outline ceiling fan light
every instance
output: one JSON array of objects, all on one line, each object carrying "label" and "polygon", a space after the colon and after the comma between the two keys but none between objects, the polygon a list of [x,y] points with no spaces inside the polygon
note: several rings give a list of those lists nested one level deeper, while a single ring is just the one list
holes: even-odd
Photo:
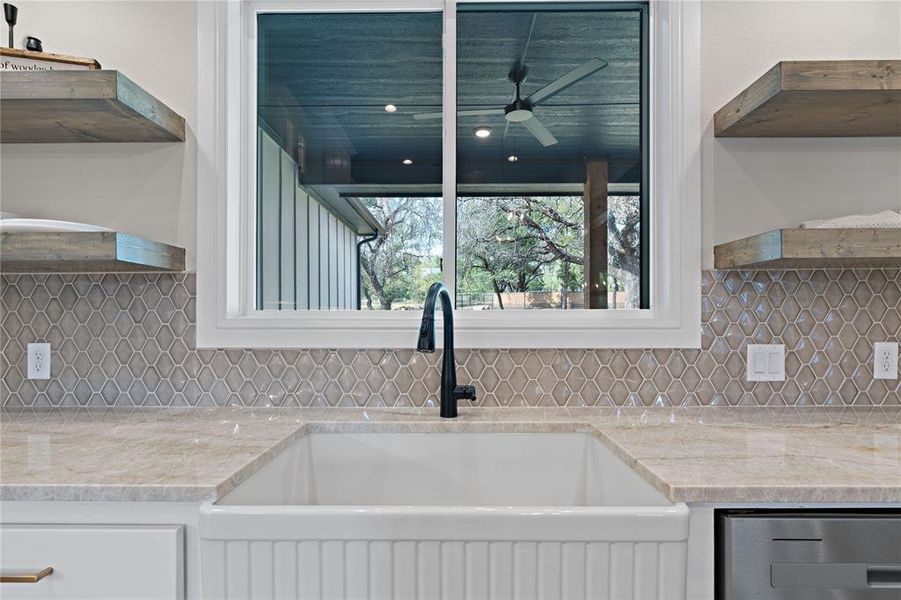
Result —
[{"label": "ceiling fan light", "polygon": [[491,128],[487,127],[479,127],[473,130],[476,137],[481,138],[488,138],[491,134]]},{"label": "ceiling fan light", "polygon": [[513,163],[513,162],[517,162],[519,160],[518,156],[514,155],[511,155],[507,157],[507,161]]},{"label": "ceiling fan light", "polygon": [[402,160],[402,164],[408,166],[413,164],[413,160],[408,158]]},{"label": "ceiling fan light", "polygon": [[384,110],[389,113],[395,113],[397,110],[397,106],[393,104],[389,104],[385,105]]},{"label": "ceiling fan light", "polygon": [[532,118],[533,114],[532,111],[524,108],[514,108],[505,113],[505,119],[510,122],[516,123],[520,123]]}]

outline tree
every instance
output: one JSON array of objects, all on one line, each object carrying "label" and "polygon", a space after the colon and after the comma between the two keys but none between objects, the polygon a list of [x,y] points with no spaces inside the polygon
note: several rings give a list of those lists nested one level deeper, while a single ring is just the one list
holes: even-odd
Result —
[{"label": "tree", "polygon": [[609,197],[608,206],[608,250],[609,270],[612,277],[623,281],[625,294],[625,308],[640,308],[640,287],[641,265],[640,248],[641,222],[640,197],[636,196]]},{"label": "tree", "polygon": [[[579,196],[540,196],[502,197],[461,198],[458,214],[458,272],[461,276],[461,289],[476,292],[490,290],[497,296],[499,307],[504,308],[501,293],[507,291],[560,290],[560,308],[568,308],[567,292],[582,290],[584,250],[583,199]],[[625,287],[627,308],[638,308],[640,277],[640,202],[638,196],[620,197],[611,196],[608,206],[608,272],[613,282],[622,281]]]},{"label": "tree", "polygon": [[366,300],[367,308],[373,309],[373,296],[382,310],[392,310],[396,302],[413,300],[413,295],[432,282],[441,280],[440,265],[435,256],[434,249],[441,246],[441,229],[442,225],[440,199],[398,197],[394,198],[369,198],[363,199],[370,211],[383,226],[383,230],[375,240],[363,246],[360,253],[362,294]]},{"label": "tree", "polygon": [[460,199],[458,214],[458,272],[461,276],[461,289],[469,291],[483,291],[485,280],[489,283],[500,308],[504,308],[502,293],[537,291],[558,288],[562,282],[570,283],[569,269],[560,274],[553,266],[560,261],[581,266],[581,254],[576,254],[582,243],[580,222],[581,200],[568,197],[473,197]]},{"label": "tree", "polygon": [[515,211],[506,203],[497,198],[489,197],[460,198],[458,206],[458,268],[462,288],[471,291],[482,291],[486,279],[497,299],[499,307],[504,308],[502,293],[506,291],[526,291],[541,278],[543,268],[549,261],[547,256],[522,224]]},{"label": "tree", "polygon": [[[459,198],[457,214],[457,279],[458,301],[463,305],[470,303],[470,295],[495,297],[498,306],[503,310],[505,293],[560,291],[560,308],[569,308],[568,293],[582,291],[584,244],[583,218],[584,210],[582,196],[481,196]],[[430,284],[441,279],[440,252],[443,222],[440,198],[379,198],[364,200],[372,213],[383,225],[384,231],[375,241],[363,246],[361,254],[361,284],[367,307],[388,310],[420,302]],[[639,198],[635,196],[611,196],[608,203],[609,275],[612,290],[622,281],[626,294],[626,308],[638,308],[641,265],[640,254],[641,215]]]}]

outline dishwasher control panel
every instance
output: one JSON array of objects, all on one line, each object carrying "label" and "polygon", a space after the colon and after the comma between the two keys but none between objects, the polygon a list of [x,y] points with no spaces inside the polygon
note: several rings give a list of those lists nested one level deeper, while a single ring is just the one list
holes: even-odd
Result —
[{"label": "dishwasher control panel", "polygon": [[716,600],[901,600],[901,511],[867,510],[716,510]]}]

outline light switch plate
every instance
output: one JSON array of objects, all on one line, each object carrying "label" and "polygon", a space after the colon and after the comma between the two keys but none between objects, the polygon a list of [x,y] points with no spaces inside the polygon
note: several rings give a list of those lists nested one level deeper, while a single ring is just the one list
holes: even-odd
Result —
[{"label": "light switch plate", "polygon": [[894,342],[876,342],[874,345],[874,361],[873,370],[875,379],[898,379],[898,343]]},{"label": "light switch plate", "polygon": [[785,346],[781,344],[748,344],[747,349],[747,365],[746,376],[748,381],[785,381]]},{"label": "light switch plate", "polygon": [[51,368],[51,345],[48,343],[29,343],[27,346],[27,375],[28,379],[49,379]]}]

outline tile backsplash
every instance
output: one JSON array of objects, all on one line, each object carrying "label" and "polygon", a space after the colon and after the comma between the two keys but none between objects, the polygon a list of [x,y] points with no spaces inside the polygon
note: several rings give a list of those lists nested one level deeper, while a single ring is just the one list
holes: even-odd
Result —
[{"label": "tile backsplash", "polygon": [[[0,277],[2,307],[0,395],[4,406],[142,405],[414,406],[434,403],[440,380],[439,354],[423,355],[410,350],[223,350],[194,348],[195,278],[192,274],[10,275]],[[703,349],[607,350],[458,350],[459,380],[476,383],[481,406],[729,405],[901,404],[900,382],[872,379],[872,346],[875,341],[898,340],[901,333],[901,272],[894,270],[815,270],[811,271],[712,271],[703,273],[702,314]],[[744,352],[747,343],[782,343],[786,344],[786,382],[746,382]],[[34,341],[49,341],[53,347],[51,380],[25,380],[25,346]]]}]

